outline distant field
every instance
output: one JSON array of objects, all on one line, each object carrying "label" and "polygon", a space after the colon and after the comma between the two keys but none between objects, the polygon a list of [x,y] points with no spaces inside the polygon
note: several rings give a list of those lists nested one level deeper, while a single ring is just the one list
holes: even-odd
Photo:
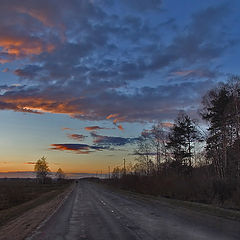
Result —
[{"label": "distant field", "polygon": [[31,179],[10,179],[8,180],[0,180],[0,225],[9,220],[19,215],[27,210],[46,202],[54,197],[63,191],[68,187],[71,182],[65,181],[67,182],[61,183],[43,184],[39,184]]}]

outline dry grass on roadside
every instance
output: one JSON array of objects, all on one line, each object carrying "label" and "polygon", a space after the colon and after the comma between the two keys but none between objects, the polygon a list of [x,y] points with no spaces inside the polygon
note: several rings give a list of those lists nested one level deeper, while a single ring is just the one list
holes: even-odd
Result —
[{"label": "dry grass on roadside", "polygon": [[0,226],[3,225],[10,220],[13,219],[28,210],[46,202],[52,199],[67,188],[71,182],[48,184],[39,184],[34,181],[30,179],[15,179],[13,180],[1,180],[0,183]]}]

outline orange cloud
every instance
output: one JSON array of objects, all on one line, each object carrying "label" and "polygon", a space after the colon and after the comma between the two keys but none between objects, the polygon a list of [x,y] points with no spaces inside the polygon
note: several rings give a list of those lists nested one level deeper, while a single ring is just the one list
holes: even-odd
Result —
[{"label": "orange cloud", "polygon": [[88,131],[93,131],[102,129],[106,129],[98,126],[89,126],[84,128],[84,129]]},{"label": "orange cloud", "polygon": [[117,125],[117,124],[117,122],[122,121],[124,121],[125,118],[121,117],[117,117],[120,115],[118,114],[111,114],[107,116],[106,119],[110,119],[113,118],[113,124],[116,125],[118,126],[117,127],[119,128],[117,129],[123,130],[123,129],[122,125]]},{"label": "orange cloud", "polygon": [[6,68],[1,71],[3,72],[9,72],[9,68]]},{"label": "orange cloud", "polygon": [[39,10],[40,9],[34,9],[26,8],[23,6],[19,6],[15,8],[17,9],[16,10],[20,13],[26,14],[32,17],[33,18],[34,18],[41,22],[45,25],[49,27],[53,27],[54,25],[52,21],[50,19],[44,12]]},{"label": "orange cloud", "polygon": [[111,114],[107,116],[106,119],[115,118],[120,114]]},{"label": "orange cloud", "polygon": [[106,130],[109,130],[114,129],[116,128],[109,128],[97,126],[90,126],[83,128],[87,131],[104,130],[102,129]]},{"label": "orange cloud", "polygon": [[162,126],[168,128],[174,127],[173,126],[174,124],[170,122],[165,122],[161,123]]},{"label": "orange cloud", "polygon": [[53,5],[52,6],[50,2],[48,5],[48,8],[52,8],[51,10],[58,14],[54,18],[53,14],[49,13],[49,11],[46,11],[45,7],[41,6],[41,4],[37,6],[36,5],[33,7],[27,7],[23,5],[20,4],[20,5],[14,7],[15,11],[16,11],[19,13],[28,15],[44,24],[47,27],[59,27],[61,31],[64,31],[66,28],[62,21],[59,21],[60,16],[59,16],[57,11],[54,10],[56,10],[56,6]]},{"label": "orange cloud", "polygon": [[67,136],[71,139],[79,141],[81,141],[85,139],[87,137],[81,134],[67,134]]},{"label": "orange cloud", "polygon": [[[8,36],[4,34],[0,36],[0,47],[2,48],[1,52],[7,54],[9,55],[7,56],[13,56],[14,58],[18,58],[22,56],[34,55],[38,55],[43,52],[52,52],[55,48],[55,46],[51,43],[47,43],[40,39],[35,37],[26,37],[12,36]],[[6,63],[13,59],[9,58],[7,59],[0,59],[1,63]]]},{"label": "orange cloud", "polygon": [[72,128],[64,127],[62,128],[63,132],[65,130],[74,130]]},{"label": "orange cloud", "polygon": [[44,98],[45,97],[23,96],[17,96],[13,97],[9,96],[0,96],[0,103],[1,103],[5,103],[1,106],[1,104],[0,105],[0,109],[11,109],[15,111],[25,112],[38,113],[36,114],[51,113],[57,113],[70,114],[68,115],[75,114],[83,114],[84,112],[80,110],[79,110],[77,105],[72,105],[70,106],[68,101],[62,102],[57,100]]},{"label": "orange cloud", "polygon": [[4,64],[10,62],[10,60],[8,59],[1,59],[0,57],[0,64]]},{"label": "orange cloud", "polygon": [[[40,114],[48,113],[61,114],[66,114],[72,117],[79,118],[83,117],[86,118],[88,117],[92,119],[99,117],[104,116],[104,113],[99,112],[95,112],[88,108],[84,102],[82,104],[82,97],[74,98],[75,97],[70,97],[66,99],[61,99],[61,96],[48,96],[48,92],[38,93],[35,95],[30,92],[24,91],[20,92],[16,91],[7,91],[6,93],[0,96],[0,110],[12,110],[18,112],[22,112]],[[91,131],[103,129],[112,129],[110,128],[106,128],[98,126],[87,126],[84,130]],[[61,130],[71,130],[73,129],[64,128]]]},{"label": "orange cloud", "polygon": [[123,125],[118,125],[117,127],[119,128],[117,129],[124,130],[122,126]]}]

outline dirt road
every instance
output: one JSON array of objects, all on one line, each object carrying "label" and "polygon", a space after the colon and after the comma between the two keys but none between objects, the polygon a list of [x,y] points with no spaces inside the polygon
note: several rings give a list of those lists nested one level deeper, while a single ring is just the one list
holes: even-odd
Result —
[{"label": "dirt road", "polygon": [[167,239],[178,240],[223,240],[240,239],[240,223],[225,219],[198,213],[190,210],[173,206],[165,202],[154,200],[147,200],[140,197],[139,198],[110,190],[98,184],[85,181],[79,181],[74,190],[66,201],[52,217],[27,240],[80,240],[84,239],[95,240],[127,240],[142,239],[146,240],[150,239],[169,240]]}]

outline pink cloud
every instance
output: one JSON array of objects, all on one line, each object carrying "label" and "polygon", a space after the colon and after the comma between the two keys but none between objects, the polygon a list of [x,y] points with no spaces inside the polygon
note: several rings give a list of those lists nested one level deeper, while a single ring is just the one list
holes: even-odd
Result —
[{"label": "pink cloud", "polygon": [[79,141],[81,141],[85,139],[87,137],[81,134],[67,134],[67,136],[71,139]]},{"label": "pink cloud", "polygon": [[93,131],[97,130],[106,129],[98,126],[89,126],[84,128],[86,131]]},{"label": "pink cloud", "polygon": [[10,71],[9,68],[6,68],[1,71],[3,72],[9,72]]},{"label": "pink cloud", "polygon": [[65,130],[74,130],[72,128],[64,127],[62,128],[63,132]]},{"label": "pink cloud", "polygon": [[181,71],[173,72],[174,75],[185,76],[194,72],[196,71],[193,70],[183,70],[185,71]]}]

